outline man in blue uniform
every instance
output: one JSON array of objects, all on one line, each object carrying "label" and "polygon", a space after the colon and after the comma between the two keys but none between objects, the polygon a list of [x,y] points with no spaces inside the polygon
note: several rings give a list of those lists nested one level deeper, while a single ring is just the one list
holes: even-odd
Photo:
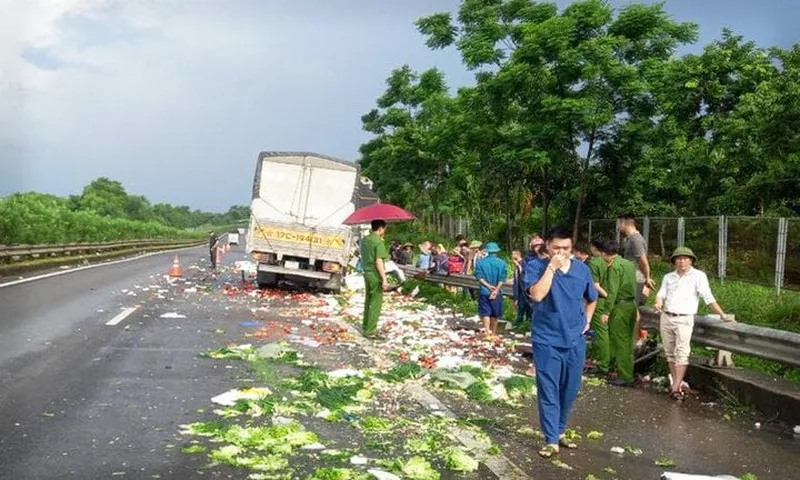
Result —
[{"label": "man in blue uniform", "polygon": [[575,444],[567,441],[564,434],[571,410],[580,388],[585,359],[585,342],[583,334],[588,330],[598,296],[589,268],[582,262],[570,260],[572,249],[572,234],[569,230],[557,227],[549,233],[546,244],[550,259],[537,259],[526,264],[524,277],[526,286],[534,303],[534,319],[532,330],[532,340],[533,354],[536,371],[539,419],[547,444],[538,454],[547,458],[559,452],[560,447],[576,448]]},{"label": "man in blue uniform", "polygon": [[486,246],[485,250],[488,256],[480,260],[475,266],[475,276],[480,284],[480,289],[478,303],[479,314],[482,319],[486,336],[490,339],[496,337],[499,320],[503,314],[503,297],[502,288],[507,278],[507,267],[505,262],[496,256],[501,249],[496,242],[489,242]]}]

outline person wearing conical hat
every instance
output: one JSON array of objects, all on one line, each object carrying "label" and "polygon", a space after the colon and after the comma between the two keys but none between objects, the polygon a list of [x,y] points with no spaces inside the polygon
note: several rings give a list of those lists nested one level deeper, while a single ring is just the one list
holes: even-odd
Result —
[{"label": "person wearing conical hat", "polygon": [[717,314],[725,321],[734,321],[733,317],[724,312],[712,294],[706,273],[692,267],[697,258],[689,247],[678,247],[671,256],[671,261],[676,269],[665,275],[657,294],[654,309],[660,312],[660,332],[672,379],[670,396],[677,401],[683,398],[682,386],[689,360],[691,336],[694,324],[694,317],[698,309],[700,298]]}]

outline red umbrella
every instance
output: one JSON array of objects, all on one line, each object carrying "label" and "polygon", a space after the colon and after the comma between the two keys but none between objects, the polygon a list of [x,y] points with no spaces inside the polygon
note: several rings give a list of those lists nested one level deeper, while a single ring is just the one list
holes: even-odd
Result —
[{"label": "red umbrella", "polygon": [[366,224],[374,220],[382,220],[389,222],[409,221],[417,219],[414,215],[399,207],[391,204],[376,203],[359,209],[352,213],[348,218],[343,221],[343,224],[348,225]]}]

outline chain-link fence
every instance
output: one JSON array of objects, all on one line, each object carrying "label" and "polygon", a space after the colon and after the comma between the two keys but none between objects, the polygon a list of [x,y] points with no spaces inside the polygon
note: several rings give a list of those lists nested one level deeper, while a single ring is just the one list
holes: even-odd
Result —
[{"label": "chain-link fence", "polygon": [[[718,217],[684,217],[678,218],[654,217],[636,218],[637,226],[647,240],[649,261],[669,263],[669,257],[677,246],[689,246],[698,258],[697,266],[708,274],[723,278],[727,278],[774,286],[778,289],[787,288],[800,290],[800,218],[731,217],[722,216]],[[599,239],[619,239],[617,222],[613,219],[588,220],[583,229],[580,239],[584,241]]]}]

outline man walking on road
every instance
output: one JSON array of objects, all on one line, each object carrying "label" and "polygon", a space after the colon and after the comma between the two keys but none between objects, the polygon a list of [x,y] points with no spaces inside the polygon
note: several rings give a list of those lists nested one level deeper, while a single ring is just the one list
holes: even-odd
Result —
[{"label": "man walking on road", "polygon": [[371,225],[371,233],[361,241],[361,258],[364,270],[365,288],[366,293],[363,320],[362,324],[364,337],[370,337],[375,335],[382,306],[383,291],[388,289],[388,284],[384,262],[390,257],[384,242],[384,238],[386,231],[386,223],[382,220],[372,220]]},{"label": "man walking on road", "polygon": [[702,298],[709,307],[725,321],[734,321],[732,316],[725,314],[713,296],[706,274],[692,267],[697,258],[690,248],[678,247],[671,256],[671,260],[675,267],[674,271],[665,275],[657,294],[654,309],[661,312],[660,325],[660,332],[672,379],[670,395],[675,400],[683,399],[682,384],[689,361],[690,349],[690,341],[694,323],[694,316],[697,312],[699,300]]},{"label": "man walking on road", "polygon": [[[627,386],[632,384],[634,371],[633,346],[633,340],[637,317],[636,292],[636,277],[634,263],[618,256],[618,244],[612,240],[603,244],[602,249],[602,255],[607,267],[605,279],[601,284],[608,295],[598,309],[600,314],[600,323],[607,326],[610,349],[610,354],[615,360],[618,377],[608,383],[618,386]],[[608,370],[607,357],[602,360],[603,366],[598,360],[598,368]]]},{"label": "man walking on road", "polygon": [[216,236],[214,231],[211,231],[209,235],[209,249],[211,265],[213,270],[215,270],[217,266],[216,263],[216,251],[219,245],[219,241]]},{"label": "man walking on road", "polygon": [[480,285],[478,304],[479,315],[482,319],[486,337],[491,338],[496,335],[499,321],[503,313],[503,300],[502,287],[507,279],[507,267],[505,262],[495,255],[502,249],[494,242],[490,242],[486,245],[485,250],[488,256],[480,260],[475,267],[475,276]]},{"label": "man walking on road", "polygon": [[572,231],[557,227],[550,232],[546,244],[551,259],[538,259],[527,263],[524,276],[527,288],[534,302],[534,319],[532,330],[532,343],[536,372],[539,418],[547,445],[538,453],[546,459],[559,452],[560,447],[573,449],[578,446],[565,439],[564,434],[571,410],[580,388],[585,358],[585,340],[583,335],[589,328],[589,323],[595,309],[598,295],[588,267],[584,263],[570,260],[572,248]]}]

